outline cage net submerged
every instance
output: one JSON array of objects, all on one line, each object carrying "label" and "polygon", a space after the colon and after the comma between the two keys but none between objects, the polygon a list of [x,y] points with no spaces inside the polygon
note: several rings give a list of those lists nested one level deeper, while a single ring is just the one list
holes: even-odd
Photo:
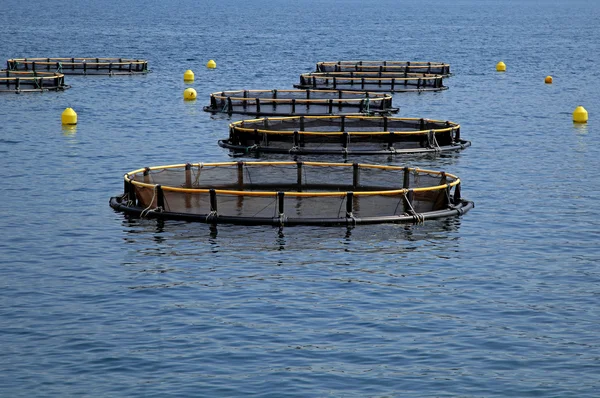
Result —
[{"label": "cage net submerged", "polygon": [[238,153],[288,153],[296,155],[309,154],[377,155],[428,153],[459,150],[470,146],[470,142],[460,138],[460,125],[450,121],[410,118],[402,118],[383,116],[304,116],[265,118],[237,121],[230,124],[228,139],[218,141],[218,145]]},{"label": "cage net submerged", "polygon": [[197,221],[209,223],[262,224],[279,226],[294,225],[350,225],[370,223],[414,223],[426,220],[463,214],[473,207],[473,203],[461,198],[459,177],[443,172],[396,166],[387,166],[349,163],[291,162],[238,162],[185,164],[144,168],[127,173],[124,177],[124,194],[110,198],[110,205],[116,210],[140,217]]},{"label": "cage net submerged", "polygon": [[148,72],[148,62],[145,60],[121,58],[29,58],[11,59],[7,61],[7,69],[14,71],[37,71],[56,72],[71,75],[115,75],[144,74]]},{"label": "cage net submerged", "polygon": [[358,61],[346,61],[318,62],[316,65],[316,72],[348,72],[352,71],[357,72],[374,72],[421,73],[432,74],[444,76],[451,76],[450,65],[446,63],[436,62],[404,61],[373,61],[362,60]]},{"label": "cage net submerged", "polygon": [[45,91],[56,91],[68,89],[70,86],[65,84],[64,78],[64,74],[60,73],[52,72],[22,71],[2,70],[0,73],[0,92],[13,92],[18,93],[22,92]]},{"label": "cage net submerged", "polygon": [[328,73],[317,72],[301,74],[299,84],[294,85],[295,88],[302,89],[325,89],[356,90],[376,92],[406,92],[439,91],[447,89],[443,84],[443,76],[432,74],[419,74],[404,72],[357,72],[349,71],[347,72],[326,72]]},{"label": "cage net submerged", "polygon": [[210,105],[203,107],[205,111],[214,113],[262,115],[320,115],[343,114],[375,114],[396,113],[399,109],[392,106],[392,96],[385,93],[352,91],[334,90],[314,90],[310,89],[300,90],[243,90],[215,92],[210,95]]}]

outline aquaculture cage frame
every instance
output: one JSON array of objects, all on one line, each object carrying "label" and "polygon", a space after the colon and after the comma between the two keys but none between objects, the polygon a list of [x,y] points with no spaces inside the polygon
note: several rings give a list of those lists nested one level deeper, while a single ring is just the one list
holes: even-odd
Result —
[{"label": "aquaculture cage frame", "polygon": [[300,83],[294,85],[294,88],[319,90],[324,89],[355,90],[375,92],[407,92],[440,91],[449,88],[443,85],[443,76],[431,74],[419,74],[403,72],[351,72],[330,72],[324,73],[318,72],[306,73],[300,75]]},{"label": "aquaculture cage frame", "polygon": [[285,162],[240,162],[182,164],[141,168],[124,174],[124,194],[110,198],[109,204],[114,209],[135,217],[195,221],[213,224],[271,225],[276,226],[309,225],[347,225],[386,223],[420,223],[426,220],[461,215],[473,208],[474,203],[461,198],[461,182],[458,177],[445,172],[398,166],[351,163],[332,163],[289,161]]},{"label": "aquaculture cage frame", "polygon": [[434,153],[464,149],[472,144],[460,138],[460,125],[454,122],[417,118],[403,118],[384,116],[337,116],[303,116],[264,118],[237,121],[229,124],[229,139],[217,141],[220,146],[237,153],[251,154],[270,153],[288,153],[294,155],[319,154],[365,155],[383,155]]},{"label": "aquaculture cage frame", "polygon": [[7,61],[7,69],[17,71],[53,71],[69,75],[121,75],[144,74],[149,72],[148,66],[148,62],[145,60],[122,58],[104,58],[66,57],[64,58],[15,58]]},{"label": "aquaculture cage frame", "polygon": [[347,72],[351,71],[376,72],[398,72],[434,74],[444,76],[451,76],[450,68],[450,64],[439,62],[405,61],[393,61],[385,60],[381,61],[369,60],[363,60],[353,61],[350,60],[346,61],[327,61],[317,62],[316,67],[316,72],[328,73],[329,72]]},{"label": "aquaculture cage frame", "polygon": [[351,114],[385,114],[398,112],[398,108],[392,107],[392,96],[386,93],[336,90],[289,89],[273,90],[235,90],[210,93],[210,105],[203,107],[204,111],[213,113],[240,114],[246,114],[260,116],[314,115]]},{"label": "aquaculture cage frame", "polygon": [[64,74],[53,72],[19,71],[3,70],[0,73],[0,92],[16,92],[14,93],[29,92],[56,91],[68,89],[70,86],[65,84],[64,79]]}]

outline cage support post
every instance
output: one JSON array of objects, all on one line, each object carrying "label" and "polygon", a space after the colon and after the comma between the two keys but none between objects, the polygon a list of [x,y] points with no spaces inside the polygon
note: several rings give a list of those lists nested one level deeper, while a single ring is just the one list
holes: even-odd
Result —
[{"label": "cage support post", "polygon": [[156,191],[157,207],[158,208],[165,209],[164,194],[163,190],[160,184],[159,184],[155,186]]},{"label": "cage support post", "polygon": [[348,191],[346,195],[346,217],[353,217],[353,200],[354,194],[352,191]]},{"label": "cage support post", "polygon": [[209,189],[210,205],[210,212],[213,213],[217,213],[217,198],[215,189]]},{"label": "cage support post", "polygon": [[[304,162],[298,161],[297,164],[297,179],[298,191],[301,191],[302,181],[303,163]],[[296,132],[295,132],[296,134],[298,133]]]},{"label": "cage support post", "polygon": [[353,189],[355,189],[359,186],[360,182],[360,175],[359,164],[355,162],[353,164]]},{"label": "cage support post", "polygon": [[239,188],[242,188],[244,184],[244,162],[242,161],[238,161],[237,164],[237,181]]},{"label": "cage support post", "polygon": [[190,188],[192,187],[191,176],[191,164],[189,163],[188,162],[185,166],[185,186],[186,188]]}]

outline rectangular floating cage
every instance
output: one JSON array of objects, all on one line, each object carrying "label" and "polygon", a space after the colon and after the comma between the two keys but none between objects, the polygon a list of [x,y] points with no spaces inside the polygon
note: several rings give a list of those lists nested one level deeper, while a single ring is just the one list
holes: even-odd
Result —
[{"label": "rectangular floating cage", "polygon": [[402,118],[383,116],[305,116],[264,118],[238,121],[229,124],[229,139],[221,140],[217,144],[234,152],[247,154],[274,153],[288,153],[293,155],[314,154],[373,155],[410,154],[455,151],[468,147],[471,143],[460,138],[460,126],[455,122],[413,118]]},{"label": "rectangular floating cage", "polygon": [[375,92],[408,92],[439,91],[447,89],[443,84],[443,76],[431,74],[419,74],[403,72],[328,72],[326,73],[314,72],[300,75],[300,82],[293,87],[300,89],[310,89],[317,90],[324,89],[357,90]]},{"label": "rectangular floating cage", "polygon": [[27,92],[56,91],[68,89],[70,86],[65,84],[64,79],[64,74],[51,72],[18,71],[6,70],[0,70],[0,92],[12,92],[16,93]]},{"label": "rectangular floating cage", "polygon": [[413,73],[422,73],[440,75],[445,77],[451,75],[450,69],[450,65],[446,63],[436,62],[406,61],[378,61],[360,60],[358,61],[332,61],[318,62],[316,65],[316,72],[328,73],[331,72],[378,72]]},{"label": "rectangular floating cage", "polygon": [[110,199],[111,208],[138,217],[187,220],[210,223],[261,224],[281,226],[288,225],[349,225],[371,223],[421,222],[427,219],[461,215],[473,207],[473,203],[462,199],[460,195],[460,179],[448,173],[397,166],[387,166],[352,163],[291,162],[227,162],[207,164],[185,164],[144,168],[127,173],[124,177],[124,194]]},{"label": "rectangular floating cage", "polygon": [[14,71],[58,72],[67,75],[120,75],[143,74],[148,73],[148,62],[145,60],[121,58],[81,58],[73,57],[71,58],[31,58],[11,59],[7,61],[7,69]]},{"label": "rectangular floating cage", "polygon": [[210,95],[210,105],[203,107],[205,111],[214,113],[239,114],[246,114],[259,116],[296,115],[368,114],[379,114],[396,113],[399,109],[392,106],[392,95],[385,93],[333,90],[277,90],[243,90],[215,92]]}]

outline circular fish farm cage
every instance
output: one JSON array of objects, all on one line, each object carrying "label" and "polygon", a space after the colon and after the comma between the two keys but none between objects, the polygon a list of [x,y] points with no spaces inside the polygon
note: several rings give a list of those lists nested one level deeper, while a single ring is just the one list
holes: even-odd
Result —
[{"label": "circular fish farm cage", "polygon": [[316,72],[328,73],[329,72],[372,72],[419,73],[434,74],[444,76],[451,76],[450,65],[446,63],[437,62],[393,61],[367,61],[361,60],[359,61],[350,61],[318,62],[316,65]]},{"label": "circular fish farm cage", "polygon": [[229,223],[233,224],[286,226],[299,225],[347,225],[385,223],[420,223],[426,220],[462,215],[474,207],[474,203],[461,198],[460,178],[449,173],[406,167],[349,163],[289,162],[237,162],[184,164],[143,168],[124,174],[124,194],[110,198],[110,207],[134,217],[168,219],[203,222],[212,224]]},{"label": "circular fish farm cage", "polygon": [[259,116],[296,115],[321,115],[344,114],[385,114],[398,112],[398,108],[392,107],[392,96],[385,93],[375,93],[354,91],[332,90],[315,90],[309,89],[297,90],[245,90],[214,92],[210,96],[210,105],[203,107],[205,111],[214,113],[239,114],[247,114]]},{"label": "circular fish farm cage", "polygon": [[460,136],[460,125],[454,122],[425,119],[378,116],[337,116],[303,116],[253,119],[233,122],[229,127],[229,138],[218,142],[219,146],[229,149],[233,152],[246,154],[275,153],[287,153],[295,155],[316,154],[369,155],[419,154],[461,150],[471,145],[470,141],[463,140]]},{"label": "circular fish farm cage", "polygon": [[24,58],[20,59],[11,59],[7,61],[7,69],[15,71],[49,71],[61,73],[68,75],[122,75],[143,74],[148,73],[148,62],[144,60],[120,58]]},{"label": "circular fish farm cage", "polygon": [[300,76],[300,83],[293,87],[300,89],[313,89],[317,90],[324,89],[355,90],[378,92],[408,92],[439,91],[447,89],[443,84],[443,76],[432,74],[419,74],[403,72],[351,72],[333,72],[321,73],[317,72],[302,74]]},{"label": "circular fish farm cage", "polygon": [[47,72],[21,71],[2,70],[4,71],[0,71],[0,92],[15,92],[13,93],[30,92],[55,91],[68,89],[71,86],[65,85],[63,73]]}]

